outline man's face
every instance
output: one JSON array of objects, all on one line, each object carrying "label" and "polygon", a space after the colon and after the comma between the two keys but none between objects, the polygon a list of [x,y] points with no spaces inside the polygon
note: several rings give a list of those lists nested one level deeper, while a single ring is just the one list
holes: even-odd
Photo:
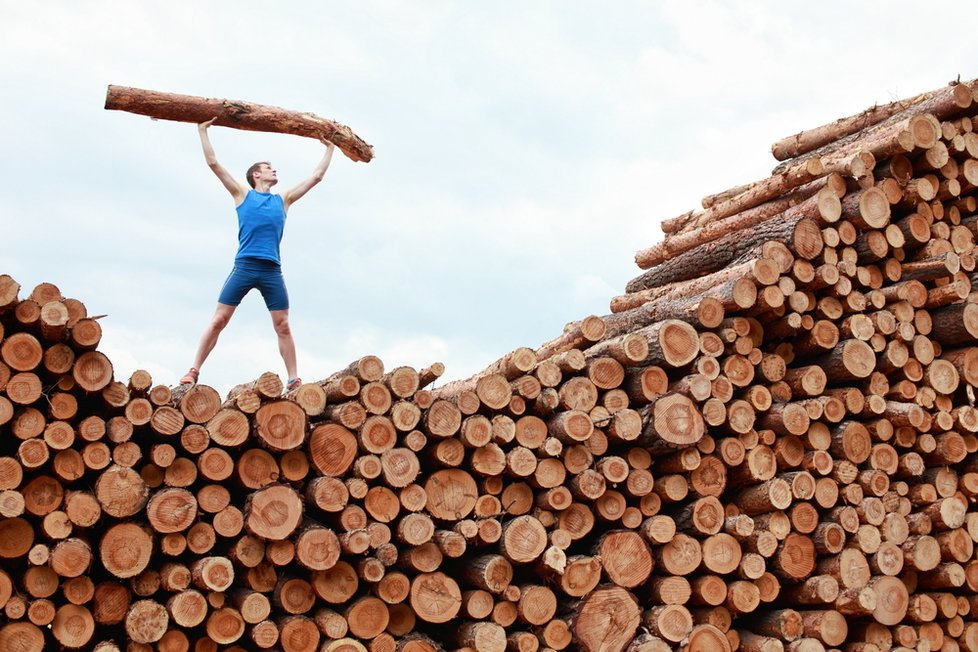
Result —
[{"label": "man's face", "polygon": [[271,186],[277,184],[277,172],[272,166],[262,163],[256,175],[256,182],[264,182]]}]

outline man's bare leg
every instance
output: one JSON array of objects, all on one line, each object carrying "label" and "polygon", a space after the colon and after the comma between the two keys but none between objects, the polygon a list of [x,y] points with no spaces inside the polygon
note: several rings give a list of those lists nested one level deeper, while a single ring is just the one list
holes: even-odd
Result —
[{"label": "man's bare leg", "polygon": [[291,331],[289,321],[289,312],[287,308],[284,310],[272,310],[270,313],[275,331],[278,337],[279,352],[285,364],[289,380],[297,378],[297,368],[295,344]]},{"label": "man's bare leg", "polygon": [[[228,324],[237,307],[229,305],[218,303],[214,314],[201,337],[192,369],[198,371],[214,348],[222,331]],[[187,379],[190,374],[188,373],[181,382]]]}]

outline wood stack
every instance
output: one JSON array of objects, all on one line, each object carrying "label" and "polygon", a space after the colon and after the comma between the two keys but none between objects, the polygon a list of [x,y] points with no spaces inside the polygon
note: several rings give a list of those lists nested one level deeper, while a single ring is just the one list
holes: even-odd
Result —
[{"label": "wood stack", "polygon": [[975,83],[957,84],[783,140],[773,150],[785,161],[770,178],[705,199],[703,209],[664,223],[665,241],[636,255],[643,272],[613,302],[612,315],[582,319],[536,349],[518,347],[473,377],[432,388],[444,366],[388,368],[373,355],[282,397],[282,381],[270,372],[221,396],[206,385],[169,388],[139,370],[126,383],[114,379],[111,362],[97,350],[100,323],[48,282],[21,299],[14,279],[0,277],[0,642],[4,649],[191,650],[547,651],[552,650],[767,652],[978,650],[978,509],[978,408],[978,298],[973,294],[978,176],[978,103]]}]

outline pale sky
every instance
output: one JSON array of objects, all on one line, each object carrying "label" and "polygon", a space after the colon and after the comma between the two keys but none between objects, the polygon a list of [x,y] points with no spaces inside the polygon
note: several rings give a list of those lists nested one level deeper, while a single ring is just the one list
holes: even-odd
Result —
[{"label": "pale sky", "polygon": [[[157,383],[172,385],[186,370],[234,258],[237,226],[231,198],[203,161],[195,126],[103,109],[108,84],[266,104],[308,112],[348,125],[376,149],[372,163],[354,163],[337,152],[324,182],[290,209],[282,249],[301,375],[307,382],[322,379],[364,354],[379,355],[388,366],[446,364],[445,381],[469,376],[518,346],[534,347],[560,334],[565,323],[609,311],[608,304],[640,270],[633,263],[634,252],[662,240],[659,222],[697,207],[702,196],[765,177],[776,163],[768,149],[775,140],[870,107],[978,75],[978,44],[953,27],[969,15],[961,2],[820,2],[764,1],[445,2],[421,1],[189,2],[0,0],[0,138],[4,152],[0,166],[10,194],[0,210],[0,270],[22,283],[21,297],[45,280],[86,303],[90,314],[104,314],[102,346],[121,381],[146,368]],[[200,376],[222,393],[269,370],[285,375],[265,305],[256,291],[246,297]],[[214,127],[210,135],[221,163],[240,176],[256,160],[272,160],[284,189],[310,174],[323,150],[315,140]]]}]

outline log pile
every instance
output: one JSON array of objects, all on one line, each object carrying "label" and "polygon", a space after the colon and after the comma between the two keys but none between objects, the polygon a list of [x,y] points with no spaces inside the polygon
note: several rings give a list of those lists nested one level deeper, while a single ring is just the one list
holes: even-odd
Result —
[{"label": "log pile", "polygon": [[472,377],[435,387],[444,366],[388,368],[373,355],[283,396],[282,380],[270,372],[222,397],[207,385],[167,387],[140,370],[122,382],[98,347],[100,323],[50,282],[24,295],[12,277],[0,281],[0,649],[193,650],[548,651],[857,652],[978,650],[978,408],[978,295],[973,294],[978,214],[978,84],[959,83],[785,139],[772,149],[783,163],[765,180],[706,198],[701,209],[664,222],[665,240],[635,256],[643,271],[612,304],[611,314],[570,323],[560,336],[535,348],[519,347]]}]

